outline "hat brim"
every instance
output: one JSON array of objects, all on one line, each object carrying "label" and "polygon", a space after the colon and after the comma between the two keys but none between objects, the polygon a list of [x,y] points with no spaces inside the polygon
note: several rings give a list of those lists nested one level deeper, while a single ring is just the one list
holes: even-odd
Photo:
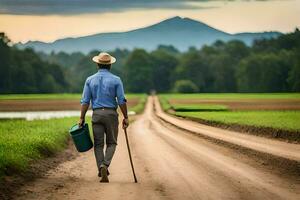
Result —
[{"label": "hat brim", "polygon": [[101,62],[101,60],[99,60],[99,56],[95,56],[92,58],[93,62],[100,64],[112,64],[116,62],[116,58],[112,56],[110,56],[111,60],[110,58],[110,62]]}]

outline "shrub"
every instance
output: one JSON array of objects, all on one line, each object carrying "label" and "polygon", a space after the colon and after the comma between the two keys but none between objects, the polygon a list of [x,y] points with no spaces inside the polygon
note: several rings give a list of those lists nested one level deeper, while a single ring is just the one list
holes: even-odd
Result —
[{"label": "shrub", "polygon": [[174,86],[173,91],[179,93],[195,93],[199,91],[199,89],[195,83],[194,83],[190,80],[179,80],[177,81],[176,81]]}]

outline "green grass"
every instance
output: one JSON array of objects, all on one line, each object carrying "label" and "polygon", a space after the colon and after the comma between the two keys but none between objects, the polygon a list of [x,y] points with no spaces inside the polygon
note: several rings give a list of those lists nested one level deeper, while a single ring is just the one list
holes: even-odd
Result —
[{"label": "green grass", "polygon": [[63,93],[61,94],[14,94],[0,95],[0,100],[54,100],[59,99],[57,100],[66,99],[78,99],[78,101],[81,97],[81,94],[77,93],[72,94],[70,93]]},{"label": "green grass", "polygon": [[175,93],[171,94],[160,94],[159,96],[164,98],[171,99],[233,99],[282,99],[300,99],[300,93],[206,93],[186,94],[180,94]]},{"label": "green grass", "polygon": [[194,104],[190,105],[182,104],[173,104],[171,107],[176,111],[182,111],[182,112],[186,111],[190,112],[191,111],[202,111],[200,112],[207,111],[224,111],[228,110],[228,107],[224,105],[210,104]]},{"label": "green grass", "polygon": [[176,112],[177,116],[197,118],[223,124],[230,124],[228,125],[235,124],[246,125],[258,127],[270,127],[276,129],[295,131],[300,131],[300,111],[238,111],[230,112],[222,111],[220,112]]},{"label": "green grass", "polygon": [[142,98],[147,97],[147,95],[143,93],[128,93],[130,94],[125,94],[126,98],[129,99],[138,98]]},{"label": "green grass", "polygon": [[30,162],[50,155],[56,152],[61,150],[66,147],[66,143],[68,136],[68,131],[70,127],[78,121],[78,117],[68,118],[44,120],[29,121],[21,120],[0,120],[0,177],[4,175],[17,172],[21,172],[27,169]]},{"label": "green grass", "polygon": [[[134,94],[131,96],[138,95],[135,97],[140,99],[139,100],[138,104],[132,107],[129,107],[128,110],[131,111],[132,111],[138,114],[142,113],[144,109],[147,98],[147,95],[145,94]],[[126,97],[130,99],[131,98],[136,98],[134,97]]]},{"label": "green grass", "polygon": [[221,105],[183,104],[178,104],[170,105],[168,100],[173,99],[226,99],[230,100],[245,99],[300,99],[300,93],[260,93],[247,94],[237,93],[229,93],[211,94],[206,93],[202,94],[163,94],[159,95],[161,105],[165,111],[172,109],[176,111],[174,114],[179,116],[200,119],[221,124],[232,125],[236,124],[240,125],[244,125],[258,127],[271,128],[283,130],[296,131],[300,131],[300,111],[265,111],[261,110],[247,111],[230,111],[225,109],[227,109],[225,105]]},{"label": "green grass", "polygon": [[224,105],[208,104],[190,104],[192,105],[186,104],[173,104],[171,105],[168,100],[168,96],[166,95],[159,95],[160,104],[161,104],[163,110],[166,111],[172,109],[176,111],[220,111],[229,109],[227,108],[228,107]]},{"label": "green grass", "polygon": [[159,95],[159,99],[161,106],[164,111],[168,111],[168,110],[172,109],[172,106],[169,104],[167,96],[161,95]]}]

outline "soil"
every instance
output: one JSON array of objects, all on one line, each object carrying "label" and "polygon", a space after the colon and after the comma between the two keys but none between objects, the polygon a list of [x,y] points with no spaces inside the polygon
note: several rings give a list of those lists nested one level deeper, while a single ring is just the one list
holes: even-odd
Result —
[{"label": "soil", "polygon": [[[80,110],[80,100],[76,99],[77,100],[0,100],[0,111],[51,111],[70,110]],[[129,100],[128,101],[128,106],[134,106],[138,104],[139,99],[137,98],[133,98]]]}]

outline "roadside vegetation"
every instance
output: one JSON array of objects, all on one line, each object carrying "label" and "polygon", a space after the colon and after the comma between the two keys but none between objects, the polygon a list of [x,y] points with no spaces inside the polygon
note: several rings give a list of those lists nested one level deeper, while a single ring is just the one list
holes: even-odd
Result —
[{"label": "roadside vegetation", "polygon": [[[222,94],[165,94],[159,95],[159,97],[163,110],[172,114],[213,125],[227,125],[224,127],[233,127],[237,126],[241,127],[245,126],[249,127],[253,127],[259,130],[259,128],[270,128],[270,131],[283,131],[293,132],[296,134],[300,132],[300,110],[293,108],[299,104],[300,104],[300,93],[271,93],[267,94],[263,93],[243,94],[242,93],[230,94]],[[251,109],[244,108],[241,106],[253,103],[254,101],[258,106]],[[264,105],[270,106],[272,103],[274,108],[273,110],[268,109],[264,110]],[[208,102],[211,104],[204,104]],[[216,102],[219,104],[212,104]],[[236,104],[232,104],[233,101]]]},{"label": "roadside vegetation", "polygon": [[167,94],[162,94],[158,95],[162,98],[171,99],[214,99],[230,100],[251,99],[300,99],[300,93],[205,93],[185,94],[173,93],[169,94],[165,93]]},{"label": "roadside vegetation", "polygon": [[224,105],[210,104],[197,104],[193,105],[177,104],[172,104],[172,108],[178,112],[185,112],[202,111],[224,111],[228,110],[228,107]]},{"label": "roadside vegetation", "polygon": [[136,113],[137,114],[139,114],[143,112],[144,110],[147,99],[147,95],[145,94],[129,94],[131,95],[127,95],[127,97],[130,101],[130,98],[137,98],[139,99],[137,104],[128,108],[129,111],[132,111]]},{"label": "roadside vegetation", "polygon": [[231,125],[244,125],[253,126],[261,128],[271,128],[284,130],[291,131],[300,131],[300,122],[299,124],[300,116],[300,111],[237,111],[231,112],[226,111],[218,112],[214,111],[210,112],[202,111],[204,112],[177,112],[175,113],[177,116],[200,119],[206,120],[211,122],[216,123]]},{"label": "roadside vegetation", "polygon": [[72,100],[76,99],[80,100],[81,96],[81,94],[79,93],[73,93],[75,94],[69,93],[61,93],[57,94],[55,93],[53,94],[4,94],[0,95],[0,100],[64,100],[62,99],[70,100],[68,99]]},{"label": "roadside vegetation", "polygon": [[31,162],[54,154],[59,151],[63,150],[66,146],[69,135],[68,130],[73,124],[77,122],[78,118],[73,117],[71,118],[67,118],[44,120],[27,121],[25,120],[0,120],[0,128],[1,132],[0,137],[0,176],[13,174],[22,172],[26,170]]}]

